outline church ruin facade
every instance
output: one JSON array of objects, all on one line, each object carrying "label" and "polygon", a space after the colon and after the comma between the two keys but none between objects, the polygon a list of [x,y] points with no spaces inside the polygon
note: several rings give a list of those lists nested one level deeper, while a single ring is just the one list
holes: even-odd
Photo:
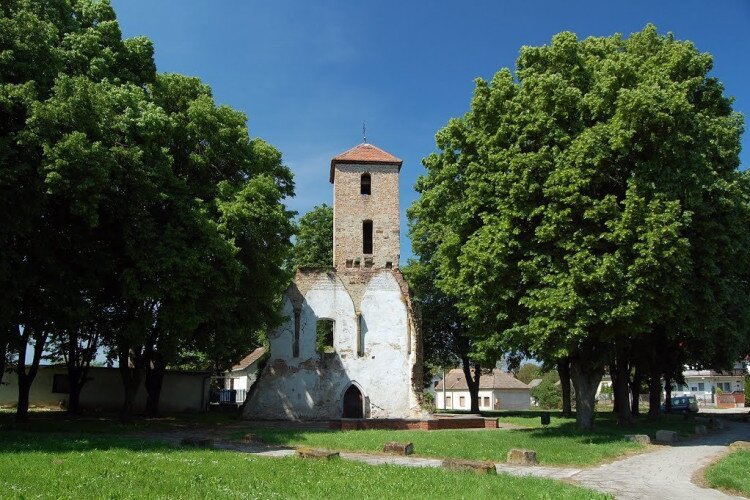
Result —
[{"label": "church ruin facade", "polygon": [[254,419],[301,419],[322,420],[344,418],[418,418],[422,416],[420,401],[422,381],[421,339],[419,327],[406,283],[399,269],[400,245],[399,177],[402,160],[365,142],[333,158],[330,167],[330,180],[334,188],[334,214],[333,267],[326,270],[300,269],[283,298],[284,323],[269,333],[270,357],[245,405],[244,417]]}]

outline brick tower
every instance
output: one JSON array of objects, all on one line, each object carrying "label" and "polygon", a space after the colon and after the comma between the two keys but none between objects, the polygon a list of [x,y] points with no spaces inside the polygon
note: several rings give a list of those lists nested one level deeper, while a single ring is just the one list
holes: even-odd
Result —
[{"label": "brick tower", "polygon": [[372,269],[397,268],[400,255],[399,177],[402,160],[370,144],[362,143],[338,155],[331,160],[330,181],[334,186],[334,221],[333,264],[336,269]]}]

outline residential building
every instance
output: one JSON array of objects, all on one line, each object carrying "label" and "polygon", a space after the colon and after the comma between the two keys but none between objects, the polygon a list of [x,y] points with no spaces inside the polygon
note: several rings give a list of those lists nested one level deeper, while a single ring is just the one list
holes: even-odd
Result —
[{"label": "residential building", "polygon": [[[479,410],[530,410],[530,387],[511,375],[496,368],[481,375],[479,383]],[[451,369],[446,375],[445,379],[440,381],[435,390],[435,399],[437,410],[471,410],[471,402],[467,382],[462,369]]]}]

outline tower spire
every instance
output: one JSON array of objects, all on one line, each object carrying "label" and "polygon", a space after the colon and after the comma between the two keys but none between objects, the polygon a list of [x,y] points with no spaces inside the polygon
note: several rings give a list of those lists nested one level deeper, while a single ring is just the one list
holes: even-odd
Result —
[{"label": "tower spire", "polygon": [[366,133],[366,122],[363,121],[362,127],[363,141],[366,145],[367,142]]}]

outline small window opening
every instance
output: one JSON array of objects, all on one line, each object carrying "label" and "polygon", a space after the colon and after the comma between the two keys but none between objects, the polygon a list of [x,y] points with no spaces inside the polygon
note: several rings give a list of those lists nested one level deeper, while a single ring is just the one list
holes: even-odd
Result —
[{"label": "small window opening", "polygon": [[365,268],[372,268],[374,263],[372,258],[368,257],[366,257],[365,260]]},{"label": "small window opening", "polygon": [[329,353],[334,352],[333,342],[335,321],[328,319],[318,319],[316,326],[316,348],[319,353]]},{"label": "small window opening", "polygon": [[349,259],[350,260],[346,260],[346,267],[348,268],[352,268],[353,266],[353,260]]},{"label": "small window opening", "polygon": [[299,345],[301,321],[301,310],[295,307],[294,312],[294,333],[292,349],[292,356],[295,358],[299,357]]},{"label": "small window opening", "polygon": [[363,221],[363,254],[373,254],[373,223],[371,220]]},{"label": "small window opening", "polygon": [[363,317],[361,313],[357,313],[357,355],[361,358],[364,354],[364,342],[365,326]]},{"label": "small window opening", "polygon": [[393,266],[392,262],[388,261],[387,260],[385,267],[388,269],[392,269],[393,267]]},{"label": "small window opening", "polygon": [[370,195],[371,193],[371,175],[368,173],[366,173],[361,175],[361,194],[366,195]]}]

